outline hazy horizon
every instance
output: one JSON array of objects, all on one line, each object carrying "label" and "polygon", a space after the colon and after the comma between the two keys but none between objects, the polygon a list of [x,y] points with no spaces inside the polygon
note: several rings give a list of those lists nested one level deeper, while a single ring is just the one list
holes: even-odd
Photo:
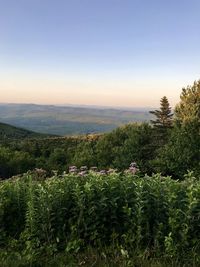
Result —
[{"label": "hazy horizon", "polygon": [[103,105],[96,105],[90,104],[92,105],[84,104],[72,104],[68,103],[58,104],[51,103],[47,104],[40,103],[26,102],[0,102],[0,105],[27,105],[50,106],[67,107],[77,107],[96,109],[94,108],[105,109],[125,109],[130,110],[130,109],[134,110],[134,109],[138,110],[142,109],[143,110],[148,110],[154,108],[159,108],[159,104],[156,106],[125,106]]},{"label": "hazy horizon", "polygon": [[127,107],[159,107],[160,98],[166,95],[172,107],[179,102],[179,98],[182,88],[193,83],[200,78],[199,68],[200,64],[199,44],[200,40],[199,27],[199,12],[200,4],[198,0],[184,1],[134,0],[121,1],[117,0],[103,0],[99,1],[87,0],[60,0],[56,1],[48,0],[32,0],[28,1],[22,0],[17,1],[8,0],[1,3],[0,18],[0,80],[1,102],[10,103],[26,103],[64,105],[77,105]]}]

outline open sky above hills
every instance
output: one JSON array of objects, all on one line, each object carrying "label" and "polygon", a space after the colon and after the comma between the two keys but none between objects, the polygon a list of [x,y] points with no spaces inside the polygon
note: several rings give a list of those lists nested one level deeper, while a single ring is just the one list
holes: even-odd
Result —
[{"label": "open sky above hills", "polygon": [[0,16],[0,82],[1,102],[57,104],[73,104],[123,106],[158,106],[160,98],[164,95],[168,97],[172,106],[179,101],[179,97],[182,87],[192,83],[196,79],[200,78],[199,74],[200,58],[199,48],[200,38],[200,25],[199,16],[200,4],[199,0],[170,0],[166,1],[154,0],[128,0],[124,1],[118,0],[54,0],[7,0],[1,1]]}]

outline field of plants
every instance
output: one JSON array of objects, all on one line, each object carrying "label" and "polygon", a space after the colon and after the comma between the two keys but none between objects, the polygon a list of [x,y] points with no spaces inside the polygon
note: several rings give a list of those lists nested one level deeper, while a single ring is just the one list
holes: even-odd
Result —
[{"label": "field of plants", "polygon": [[180,181],[158,175],[141,177],[132,174],[116,173],[107,174],[90,171],[87,175],[65,174],[45,179],[28,174],[18,178],[13,178],[0,182],[0,266],[110,266],[200,266],[200,182],[199,177],[193,177],[192,173],[187,174],[184,180]]}]

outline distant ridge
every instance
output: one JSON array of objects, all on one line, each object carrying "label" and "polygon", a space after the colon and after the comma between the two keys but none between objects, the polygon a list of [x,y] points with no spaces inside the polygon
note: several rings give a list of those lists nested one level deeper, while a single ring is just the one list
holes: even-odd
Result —
[{"label": "distant ridge", "polygon": [[144,122],[149,122],[153,117],[153,115],[149,113],[149,109],[144,108],[122,109],[111,107],[104,108],[102,107],[61,106],[55,105],[20,104],[0,104],[0,121],[17,127],[40,133],[50,134],[63,136],[67,135],[69,136],[73,135],[88,134],[101,133],[108,132],[124,124],[135,122],[139,123]]},{"label": "distant ridge", "polygon": [[29,103],[6,103],[1,103],[0,101],[0,106],[7,106],[16,107],[20,106],[35,107],[49,107],[72,108],[79,108],[90,109],[94,109],[103,110],[101,109],[109,110],[113,110],[132,111],[148,111],[153,110],[160,107],[144,106],[132,106],[134,107],[128,106],[117,106],[105,105],[79,104],[71,104],[67,103],[59,104],[47,104]]},{"label": "distant ridge", "polygon": [[10,139],[18,139],[35,138],[45,138],[49,136],[50,135],[38,133],[25,129],[17,127],[5,123],[1,123],[0,121],[0,138],[1,140]]}]

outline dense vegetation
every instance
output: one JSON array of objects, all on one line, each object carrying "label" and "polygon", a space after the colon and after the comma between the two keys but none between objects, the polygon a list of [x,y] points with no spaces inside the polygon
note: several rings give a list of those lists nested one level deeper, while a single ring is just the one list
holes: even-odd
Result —
[{"label": "dense vegetation", "polygon": [[[164,175],[171,175],[175,178],[182,179],[183,175],[188,171],[194,171],[195,175],[200,173],[200,124],[199,120],[200,116],[200,82],[195,82],[194,85],[183,89],[180,102],[176,107],[173,119],[170,106],[166,97],[161,98],[160,109],[151,112],[156,118],[152,120],[152,124],[146,123],[132,123],[118,128],[109,133],[72,137],[51,137],[43,139],[39,138],[26,139],[11,139],[7,138],[1,139],[0,160],[0,177],[5,178],[27,171],[36,167],[46,169],[49,175],[53,169],[61,173],[68,170],[69,166],[74,164],[78,166],[86,165],[89,167],[96,166],[100,169],[114,168],[120,171],[126,169],[129,165],[131,161],[136,161],[140,168],[141,172],[149,174],[160,172]],[[14,134],[16,138],[18,134]]]},{"label": "dense vegetation", "polygon": [[[182,182],[175,181],[168,177],[163,177],[159,175],[150,176],[139,176],[130,174],[114,173],[107,175],[92,172],[82,176],[72,174],[52,177],[46,180],[39,176],[35,177],[27,174],[20,178],[0,182],[0,266],[121,266],[200,266],[200,226],[199,222],[200,208],[200,177],[193,177],[192,173],[188,174]],[[157,261],[157,264],[150,265],[151,261]]]},{"label": "dense vegetation", "polygon": [[[200,266],[200,123],[200,81],[183,89],[180,101],[173,114],[167,98],[163,97],[160,102],[160,109],[150,112],[155,116],[150,123],[131,123],[105,134],[94,134],[72,137],[48,137],[40,136],[18,129],[3,125],[0,149],[0,177],[4,179],[0,184],[0,266],[38,266],[135,266],[164,266],[195,266]],[[92,167],[92,171],[87,171],[85,166]],[[131,161],[137,161],[130,166],[127,170]]]}]

